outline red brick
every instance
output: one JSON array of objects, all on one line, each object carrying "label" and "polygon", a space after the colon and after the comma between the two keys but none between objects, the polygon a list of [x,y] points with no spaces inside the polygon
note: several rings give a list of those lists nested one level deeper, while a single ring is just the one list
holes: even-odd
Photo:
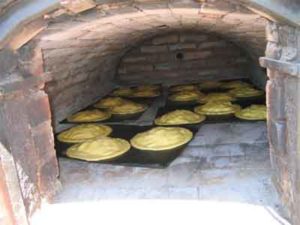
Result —
[{"label": "red brick", "polygon": [[208,38],[208,36],[203,34],[180,34],[180,41],[186,43],[186,42],[190,42],[194,43],[206,41]]},{"label": "red brick", "polygon": [[168,49],[167,45],[162,45],[158,46],[142,46],[141,48],[141,52],[144,53],[152,53],[167,52],[168,50]]},{"label": "red brick", "polygon": [[213,55],[213,52],[209,51],[198,51],[200,52],[194,51],[196,52],[188,52],[184,53],[184,57],[183,60],[187,60],[202,59],[206,58]]},{"label": "red brick", "polygon": [[153,44],[156,45],[169,44],[173,44],[178,42],[179,40],[179,38],[177,34],[171,34],[173,35],[168,35],[160,37],[154,38],[152,41]]},{"label": "red brick", "polygon": [[218,47],[225,47],[229,45],[224,41],[214,41],[212,42],[206,42],[199,44],[198,48],[201,49],[207,48]]},{"label": "red brick", "polygon": [[28,99],[27,100],[27,111],[29,116],[30,114],[29,120],[32,127],[34,127],[46,121],[49,121],[51,118],[51,114],[48,96],[44,92],[40,91],[36,93]]},{"label": "red brick", "polygon": [[[17,170],[20,182],[26,209],[27,213],[30,215],[37,205],[39,204],[40,200],[38,188],[38,167],[39,161],[35,147],[32,138],[31,128],[29,124],[28,116],[26,113],[27,110],[24,99],[15,99],[5,103],[5,118],[6,116],[5,124],[8,144],[15,161],[18,165]],[[35,163],[28,163],[33,162]]]},{"label": "red brick", "polygon": [[96,5],[94,1],[92,0],[65,0],[61,1],[61,3],[64,7],[71,11],[75,13],[79,13],[90,9],[96,7]]},{"label": "red brick", "polygon": [[153,69],[153,65],[149,64],[124,64],[124,69],[125,67],[126,72],[135,72],[152,71]]},{"label": "red brick", "polygon": [[169,47],[170,51],[181,50],[192,49],[196,49],[196,44],[194,43],[181,43],[177,44],[169,45]]},{"label": "red brick", "polygon": [[42,165],[40,169],[39,180],[39,188],[41,193],[43,197],[47,199],[51,199],[59,188],[59,183],[58,179],[59,173],[57,159],[58,158],[54,157],[50,159],[46,162],[46,163]]}]

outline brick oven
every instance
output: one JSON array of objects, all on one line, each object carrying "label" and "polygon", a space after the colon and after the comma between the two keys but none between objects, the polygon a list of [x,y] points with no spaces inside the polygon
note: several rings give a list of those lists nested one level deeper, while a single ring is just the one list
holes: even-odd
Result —
[{"label": "brick oven", "polygon": [[[194,1],[99,1],[95,0],[67,1],[31,1],[25,2],[8,0],[0,4],[0,48],[0,211],[0,221],[6,224],[29,224],[37,209],[44,205],[44,200],[60,202],[78,200],[83,194],[83,200],[110,199],[116,197],[148,198],[161,199],[167,198],[210,199],[254,203],[259,205],[270,204],[277,205],[280,213],[294,225],[300,224],[300,156],[298,132],[299,124],[300,29],[298,14],[300,6],[296,1]],[[221,81],[247,78],[257,88],[266,91],[268,118],[266,123],[222,124],[208,125],[203,127],[183,155],[166,170],[144,169],[91,164],[57,158],[54,140],[56,134],[68,127],[59,123],[71,114],[83,109],[109,93],[116,87],[149,84],[159,84],[165,87],[177,84],[198,83],[204,80]],[[251,188],[260,190],[252,193],[263,198],[247,195],[247,184]],[[242,194],[235,199],[235,194],[241,190]],[[280,200],[275,200],[278,193]]]}]

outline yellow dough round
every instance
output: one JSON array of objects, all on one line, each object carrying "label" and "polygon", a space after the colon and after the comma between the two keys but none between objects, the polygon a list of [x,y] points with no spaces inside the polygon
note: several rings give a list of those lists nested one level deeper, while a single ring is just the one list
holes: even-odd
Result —
[{"label": "yellow dough round", "polygon": [[255,97],[260,96],[264,94],[264,91],[255,89],[256,88],[249,87],[246,87],[242,88],[237,88],[230,91],[228,92],[232,95],[238,98],[240,98]]},{"label": "yellow dough round", "polygon": [[159,91],[160,87],[159,85],[143,85],[135,87],[136,90],[139,91]]},{"label": "yellow dough round", "polygon": [[200,104],[201,103],[205,103],[213,101],[232,101],[237,100],[231,95],[227,93],[210,93],[205,96],[199,99]]},{"label": "yellow dough round", "polygon": [[169,96],[169,100],[177,102],[181,102],[196,101],[200,99],[200,98],[204,96],[204,94],[199,91],[179,91]]},{"label": "yellow dough round", "polygon": [[202,82],[198,85],[201,90],[215,89],[220,87],[221,86],[221,82],[215,81],[204,81]]},{"label": "yellow dough round", "polygon": [[147,109],[147,105],[137,103],[133,102],[127,102],[123,104],[118,106],[112,107],[110,110],[112,114],[124,115],[131,114],[139,113],[145,111]]},{"label": "yellow dough round", "polygon": [[205,120],[205,116],[197,114],[191,111],[187,110],[177,110],[170,112],[163,115],[155,119],[155,124],[158,125],[175,125],[194,124],[199,123]]},{"label": "yellow dough round", "polygon": [[112,115],[108,112],[102,111],[96,109],[94,110],[87,110],[79,112],[68,117],[67,120],[70,122],[96,122],[103,121],[110,118],[111,116]]},{"label": "yellow dough round", "polygon": [[193,84],[188,84],[184,85],[179,85],[170,87],[170,89],[168,89],[172,92],[176,92],[187,91],[194,91],[198,90],[197,86]]},{"label": "yellow dough round", "polygon": [[94,103],[94,107],[99,108],[109,108],[120,105],[124,103],[130,101],[125,99],[124,99],[120,97],[107,97],[103,99],[102,99],[95,104]]},{"label": "yellow dough round", "polygon": [[246,82],[240,81],[231,81],[229,82],[223,82],[221,85],[222,88],[227,89],[233,89],[238,88],[251,87],[252,85]]},{"label": "yellow dough round", "polygon": [[235,116],[241,119],[248,120],[266,120],[267,114],[267,109],[265,105],[252,105],[239,111],[235,113]]},{"label": "yellow dough round", "polygon": [[194,110],[197,113],[201,115],[226,115],[234,113],[239,110],[240,110],[240,106],[238,105],[232,104],[231,102],[217,101],[211,101],[213,102],[209,102],[204,105],[195,107]]},{"label": "yellow dough round", "polygon": [[110,94],[113,96],[124,97],[128,97],[128,96],[132,95],[133,91],[131,88],[123,87],[125,88],[119,88],[115,90]]},{"label": "yellow dough round", "polygon": [[135,90],[130,97],[140,98],[155,97],[156,97],[160,95],[160,91],[156,90],[149,90],[151,89],[147,90],[146,89],[144,90]]},{"label": "yellow dough round", "polygon": [[102,137],[100,138],[84,142],[83,143],[74,145],[67,149],[66,154],[68,157],[73,158],[79,159],[87,161],[96,161],[112,159],[125,153],[130,150],[130,146],[129,142],[123,139],[106,137]]},{"label": "yellow dough round", "polygon": [[104,125],[94,124],[83,124],[85,125],[81,125],[75,126],[67,130],[60,133],[57,137],[58,140],[62,142],[71,143],[79,143],[87,141],[96,138],[104,136],[108,136],[112,131],[112,128],[108,126]]},{"label": "yellow dough round", "polygon": [[177,127],[156,127],[146,131],[138,134],[133,137],[130,141],[132,146],[140,150],[158,151],[171,150],[175,148],[183,145],[187,143],[192,139],[193,135],[193,133],[189,130],[185,128]]}]

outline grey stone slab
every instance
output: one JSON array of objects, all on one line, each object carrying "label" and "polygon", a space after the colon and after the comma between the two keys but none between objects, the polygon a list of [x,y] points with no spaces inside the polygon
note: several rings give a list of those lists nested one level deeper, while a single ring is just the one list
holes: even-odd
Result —
[{"label": "grey stone slab", "polygon": [[193,187],[197,186],[199,182],[198,175],[199,170],[201,165],[199,161],[193,161],[195,162],[187,161],[185,162],[177,163],[172,165],[167,169],[168,171],[168,184],[166,184],[170,187]]},{"label": "grey stone slab", "polygon": [[241,123],[238,122],[234,123],[227,123],[211,124],[207,124],[201,127],[198,132],[195,136],[194,140],[190,144],[190,146],[203,146],[221,144],[244,143],[252,144],[257,143],[263,143],[267,142],[267,133],[266,126],[265,122],[261,122],[249,123],[243,122]]},{"label": "grey stone slab", "polygon": [[168,199],[168,189],[166,188],[155,188],[151,189],[151,188],[146,189],[140,188],[136,189],[124,188],[111,188],[109,189],[104,189],[102,199],[128,199],[132,200],[137,199],[158,199],[156,198],[164,199]]},{"label": "grey stone slab", "polygon": [[189,146],[182,152],[181,157],[194,158],[198,158],[200,157],[201,149],[202,148],[195,147],[191,147]]},{"label": "grey stone slab", "polygon": [[206,183],[202,183],[199,188],[199,198],[203,200],[205,199],[223,201],[227,201],[244,202],[254,204],[265,205],[270,206],[274,208],[279,208],[279,200],[270,178],[270,170],[239,170],[234,173],[233,176],[228,176],[227,179],[222,179],[222,181],[213,183],[212,182]]},{"label": "grey stone slab", "polygon": [[198,188],[196,187],[191,187],[179,188],[173,187],[175,188],[169,188],[169,199],[197,199],[198,197]]}]

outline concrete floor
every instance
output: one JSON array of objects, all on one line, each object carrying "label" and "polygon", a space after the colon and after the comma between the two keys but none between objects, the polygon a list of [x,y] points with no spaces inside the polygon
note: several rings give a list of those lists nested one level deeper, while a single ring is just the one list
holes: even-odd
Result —
[{"label": "concrete floor", "polygon": [[[264,122],[257,122],[253,123],[224,123],[203,125],[194,139],[180,157],[175,160],[167,169],[151,169],[97,164],[75,161],[67,159],[59,159],[60,166],[62,189],[52,204],[48,206],[48,210],[43,210],[35,217],[37,221],[47,215],[52,219],[50,223],[55,224],[65,218],[67,222],[68,216],[74,217],[74,212],[81,211],[83,216],[89,214],[91,218],[99,213],[91,214],[94,209],[101,209],[105,215],[110,215],[115,211],[119,213],[128,210],[127,214],[123,215],[119,222],[135,224],[132,218],[135,211],[142,215],[148,210],[156,211],[160,218],[158,222],[166,219],[166,223],[178,224],[183,214],[189,217],[189,224],[198,224],[206,219],[208,220],[204,224],[260,224],[264,225],[287,224],[280,215],[284,215],[284,211],[280,204],[275,190],[271,182],[271,172],[268,149],[266,126]],[[79,212],[74,219],[75,224],[82,219]],[[112,222],[109,216],[104,224],[116,224],[118,221]],[[160,215],[159,207],[163,207],[162,211],[166,211],[166,215]],[[144,224],[157,221],[147,218]],[[198,213],[190,215],[195,209]],[[179,213],[170,212],[171,208]],[[57,215],[61,215],[56,222]],[[90,224],[94,224],[91,219]]]}]

